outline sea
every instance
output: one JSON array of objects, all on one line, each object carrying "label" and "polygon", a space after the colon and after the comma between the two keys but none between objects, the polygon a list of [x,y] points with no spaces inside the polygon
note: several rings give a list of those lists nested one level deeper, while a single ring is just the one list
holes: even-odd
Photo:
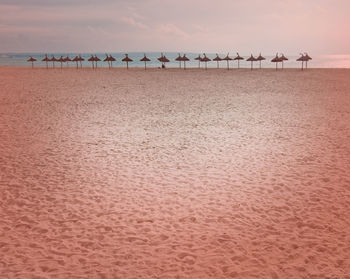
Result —
[{"label": "sea", "polygon": [[[41,67],[46,67],[46,63],[41,61],[45,55],[45,53],[0,53],[0,66],[16,66],[21,67],[26,66],[31,67],[31,63],[27,61],[30,56],[38,60],[34,64],[34,66]],[[308,63],[308,68],[350,68],[350,55],[319,55],[315,56],[308,54],[313,58]],[[91,53],[47,53],[49,57],[55,56],[56,58],[69,56],[71,58],[80,54],[85,60],[82,64],[83,67],[92,67],[92,63],[86,60],[91,56]],[[139,52],[132,52],[127,55],[134,61],[129,63],[129,67],[144,67],[144,62],[139,61],[144,55],[144,53]],[[162,54],[159,52],[150,52],[146,54],[151,61],[147,63],[147,67],[153,68],[157,68],[161,66],[161,62],[159,62],[157,58]],[[298,55],[288,55],[284,54],[289,60],[284,62],[284,68],[300,68],[302,63],[295,60],[300,56]],[[171,62],[166,63],[166,67],[175,68],[180,66],[179,62],[174,60],[179,54],[175,52],[165,52],[164,54]],[[125,67],[126,63],[121,61],[125,57],[125,53],[115,52],[117,53],[107,53],[113,56],[117,61],[113,62],[113,67]],[[194,58],[198,56],[198,53],[186,53],[186,55],[191,61],[186,62],[186,68],[198,68],[199,64]],[[261,63],[262,68],[275,68],[275,64],[270,61],[275,55],[263,56],[267,59]],[[108,63],[102,60],[106,57],[106,53],[92,53],[103,61],[98,62],[98,67],[108,67]],[[240,68],[250,68],[251,66],[250,62],[241,59],[240,64]],[[216,61],[211,61],[207,63],[207,68],[217,68],[218,66]],[[62,67],[75,67],[76,63],[72,62],[67,63],[63,63]],[[237,61],[229,61],[230,68],[237,68],[238,64]],[[220,68],[227,68],[227,62],[222,60],[219,64]],[[207,53],[207,57],[212,59],[217,55],[213,53]],[[249,54],[239,54],[246,59],[251,55]],[[55,67],[61,67],[60,62],[55,62]],[[259,68],[259,62],[254,62],[254,67]],[[225,57],[227,54],[219,54],[219,57]],[[52,62],[50,62],[48,67],[53,67]],[[201,67],[206,66],[202,62]],[[233,58],[236,55],[229,55]],[[278,66],[281,67],[281,62]]]}]

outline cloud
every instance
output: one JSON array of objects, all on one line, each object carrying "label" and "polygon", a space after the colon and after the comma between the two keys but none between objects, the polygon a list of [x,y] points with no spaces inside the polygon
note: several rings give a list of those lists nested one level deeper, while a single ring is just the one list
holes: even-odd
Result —
[{"label": "cloud", "polygon": [[166,24],[161,24],[156,27],[157,32],[161,34],[174,36],[176,37],[185,38],[189,38],[190,36],[190,35],[174,24],[170,23],[164,23]]},{"label": "cloud", "polygon": [[123,22],[134,27],[145,30],[148,29],[148,26],[138,21],[132,17],[127,16],[123,16],[119,19]]}]

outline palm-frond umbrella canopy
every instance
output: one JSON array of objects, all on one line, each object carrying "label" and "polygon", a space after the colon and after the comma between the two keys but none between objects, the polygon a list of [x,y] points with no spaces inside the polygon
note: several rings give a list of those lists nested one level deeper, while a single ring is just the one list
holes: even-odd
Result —
[{"label": "palm-frond umbrella canopy", "polygon": [[55,62],[58,62],[58,58],[57,60],[53,55],[50,60],[53,64],[53,69],[55,66]]},{"label": "palm-frond umbrella canopy", "polygon": [[186,69],[186,62],[191,60],[185,55],[187,54],[184,54],[182,58],[182,60],[184,63],[184,69]]},{"label": "palm-frond umbrella canopy", "polygon": [[257,58],[256,58],[258,62],[259,60],[259,64],[261,70],[261,61],[266,60],[266,58],[261,55],[261,52]]},{"label": "palm-frond umbrella canopy", "polygon": [[227,56],[222,59],[222,60],[226,60],[227,62],[227,68],[229,71],[229,61],[233,60],[233,59],[229,57],[229,53],[228,52]]},{"label": "palm-frond umbrella canopy", "polygon": [[175,60],[176,61],[180,62],[179,63],[179,67],[181,68],[181,63],[183,60],[181,55],[180,54],[179,52],[177,59],[176,57]]},{"label": "palm-frond umbrella canopy", "polygon": [[82,68],[82,61],[86,60],[80,55],[79,56],[80,68]]},{"label": "palm-frond umbrella canopy", "polygon": [[89,63],[90,62],[92,62],[92,68],[95,68],[95,63],[94,65],[95,59],[95,58],[92,54],[90,58],[88,58]]},{"label": "palm-frond umbrella canopy", "polygon": [[251,55],[246,61],[252,62],[251,63],[251,70],[253,70],[253,62],[257,61],[257,58],[253,57],[252,53]]},{"label": "palm-frond umbrella canopy", "polygon": [[127,68],[128,70],[128,64],[129,62],[133,62],[133,60],[127,56],[129,55],[127,54],[125,54],[125,58],[122,59],[123,62],[126,62]]},{"label": "palm-frond umbrella canopy", "polygon": [[71,62],[72,61],[69,56],[66,56],[64,59],[65,63],[66,62],[68,68],[68,62]]},{"label": "palm-frond umbrella canopy", "polygon": [[76,64],[77,70],[78,68],[78,63],[80,60],[78,56],[75,56],[72,60],[72,61],[77,63]]},{"label": "palm-frond umbrella canopy", "polygon": [[240,68],[240,60],[244,60],[244,58],[240,56],[238,52],[237,51],[237,56],[233,59],[238,61],[238,68]]},{"label": "palm-frond umbrella canopy", "polygon": [[302,71],[304,68],[304,62],[307,62],[307,57],[301,53],[300,55],[302,56],[300,57],[295,61],[301,61],[302,63]]},{"label": "palm-frond umbrella canopy", "polygon": [[194,60],[198,60],[198,68],[200,68],[200,62],[202,61],[202,57],[199,55],[195,58],[194,59]]},{"label": "palm-frond umbrella canopy", "polygon": [[48,68],[48,63],[50,60],[47,55],[46,53],[45,56],[42,60],[42,61],[46,63],[46,68]]},{"label": "palm-frond umbrella canopy", "polygon": [[280,59],[282,58],[278,57],[278,53],[276,53],[276,55],[271,61],[271,62],[276,63],[276,71],[278,68],[278,63],[283,61]]},{"label": "palm-frond umbrella canopy", "polygon": [[64,60],[63,56],[59,56],[61,57],[58,59],[58,62],[62,63],[61,64],[61,69],[62,67],[63,62],[65,62],[65,58]]},{"label": "palm-frond umbrella canopy", "polygon": [[116,60],[112,55],[109,55],[109,57],[111,68],[113,67],[113,62],[117,61]]},{"label": "palm-frond umbrella canopy", "polygon": [[33,69],[34,66],[34,62],[37,61],[36,59],[31,56],[30,57],[27,61],[27,62],[31,62],[32,66]]},{"label": "palm-frond umbrella canopy", "polygon": [[108,62],[108,67],[111,68],[110,64],[111,60],[110,62],[110,58],[106,53],[106,56],[104,60],[102,61],[104,62]]},{"label": "palm-frond umbrella canopy", "polygon": [[169,59],[165,57],[167,56],[163,55],[163,53],[161,53],[161,57],[158,58],[159,61],[162,62],[162,68],[165,68],[165,63],[169,62]]},{"label": "palm-frond umbrella canopy", "polygon": [[203,57],[201,60],[203,62],[205,62],[205,69],[207,69],[207,62],[211,61],[211,59],[207,57],[205,53],[204,52]]},{"label": "palm-frond umbrella canopy", "polygon": [[97,63],[102,60],[95,55],[94,56],[95,66],[97,69]]},{"label": "palm-frond umbrella canopy", "polygon": [[219,68],[219,61],[223,61],[222,60],[218,55],[217,53],[215,58],[212,58],[214,59],[212,60],[217,62],[217,68]]},{"label": "palm-frond umbrella canopy", "polygon": [[147,58],[145,53],[144,56],[144,57],[139,60],[142,62],[144,62],[145,67],[144,65],[146,71],[146,63],[150,61],[151,61],[148,57]]},{"label": "palm-frond umbrella canopy", "polygon": [[289,59],[283,55],[285,54],[283,54],[279,57],[282,63],[282,70],[284,67],[284,61],[287,61]]},{"label": "palm-frond umbrella canopy", "polygon": [[309,60],[313,60],[312,59],[307,53],[303,53],[306,55],[304,55],[306,60],[306,68],[307,70],[307,65]]}]

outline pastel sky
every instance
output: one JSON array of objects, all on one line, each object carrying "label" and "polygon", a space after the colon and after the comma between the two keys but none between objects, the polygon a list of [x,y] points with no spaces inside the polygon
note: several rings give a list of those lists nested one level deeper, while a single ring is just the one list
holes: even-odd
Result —
[{"label": "pastel sky", "polygon": [[278,51],[290,54],[298,54],[301,50],[314,54],[350,54],[350,0],[344,0],[188,0],[22,0],[0,0],[0,52],[88,52],[153,51],[218,52],[222,53],[239,51],[243,53],[258,52],[273,54]]}]

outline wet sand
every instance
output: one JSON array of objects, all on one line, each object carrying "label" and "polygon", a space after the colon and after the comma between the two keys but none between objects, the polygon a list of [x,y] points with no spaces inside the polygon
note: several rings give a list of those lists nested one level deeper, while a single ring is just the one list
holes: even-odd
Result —
[{"label": "wet sand", "polygon": [[303,72],[294,68],[282,71],[266,70],[178,70],[104,69],[92,70],[58,69],[0,68],[0,278],[283,278],[350,278],[350,70],[311,69]]}]

